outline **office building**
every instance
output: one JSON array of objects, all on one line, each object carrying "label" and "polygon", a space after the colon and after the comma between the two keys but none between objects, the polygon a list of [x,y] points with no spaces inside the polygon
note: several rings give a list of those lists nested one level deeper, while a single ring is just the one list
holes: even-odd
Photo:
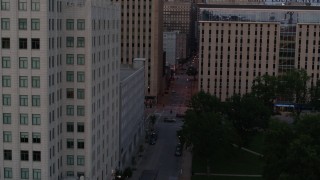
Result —
[{"label": "office building", "polygon": [[1,94],[0,117],[0,179],[17,179],[50,180],[75,179],[82,176],[86,179],[110,179],[119,162],[119,104],[120,26],[120,6],[112,4],[108,1],[68,0],[63,1],[18,0],[20,1],[1,0],[1,9],[0,52],[1,64],[0,69],[1,83],[0,90]]},{"label": "office building", "polygon": [[165,52],[166,57],[165,58],[166,62],[166,66],[168,66],[172,69],[175,70],[180,60],[182,60],[186,52],[186,34],[180,34],[179,31],[174,31],[170,32],[164,32],[163,35],[163,49]]},{"label": "office building", "polygon": [[319,6],[280,6],[258,5],[212,5],[204,4],[199,6],[199,81],[198,87],[202,90],[209,92],[224,100],[234,94],[244,94],[250,92],[254,79],[265,74],[276,76],[284,72],[289,71],[294,68],[301,69],[305,69],[311,78],[309,85],[314,85],[319,78],[320,56],[319,52],[320,40],[320,10]]}]

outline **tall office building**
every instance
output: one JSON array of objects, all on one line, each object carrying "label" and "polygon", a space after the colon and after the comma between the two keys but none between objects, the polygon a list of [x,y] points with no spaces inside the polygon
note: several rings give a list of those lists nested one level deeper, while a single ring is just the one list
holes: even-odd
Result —
[{"label": "tall office building", "polygon": [[0,70],[1,81],[0,130],[0,179],[19,179],[50,180],[75,179],[83,175],[87,179],[109,179],[119,162],[119,84],[120,46],[120,5],[112,5],[110,1],[84,0],[51,0],[47,1],[35,0],[21,0],[17,1],[1,0],[1,24],[0,37],[1,41],[0,52],[1,63]]},{"label": "tall office building", "polygon": [[121,2],[121,64],[132,64],[134,58],[146,58],[145,67],[145,95],[152,99],[156,100],[158,95],[163,92],[164,74],[164,68],[162,44],[162,10],[163,4],[161,0],[110,0],[112,1]]},{"label": "tall office building", "polygon": [[320,10],[319,6],[289,6],[249,5],[208,5],[204,4],[199,6],[199,35],[200,39],[199,50],[199,89],[209,92],[224,100],[234,94],[244,94],[250,92],[254,79],[259,76],[266,74],[275,76],[294,68],[301,69],[305,69],[311,78],[309,85],[314,85],[319,78],[320,56],[319,52],[320,42]]}]

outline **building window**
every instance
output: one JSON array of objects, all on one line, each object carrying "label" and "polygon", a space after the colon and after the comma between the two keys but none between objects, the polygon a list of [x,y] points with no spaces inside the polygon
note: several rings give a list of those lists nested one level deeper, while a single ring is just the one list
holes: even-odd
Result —
[{"label": "building window", "polygon": [[20,98],[20,106],[28,106],[28,96],[26,95],[20,95],[19,100]]},{"label": "building window", "polygon": [[20,142],[23,143],[28,143],[28,132],[21,132],[20,135]]},{"label": "building window", "polygon": [[3,142],[12,142],[12,133],[9,131],[4,131],[3,134]]},{"label": "building window", "polygon": [[74,89],[72,88],[68,88],[66,89],[67,93],[66,91],[67,95],[67,98],[74,98]]},{"label": "building window", "polygon": [[72,155],[67,155],[67,165],[74,165],[74,156]]},{"label": "building window", "polygon": [[2,76],[2,86],[5,87],[11,87],[11,76]]},{"label": "building window", "polygon": [[39,133],[32,133],[32,142],[35,143],[41,143],[41,134]]},{"label": "building window", "polygon": [[29,159],[29,152],[27,151],[22,150],[24,151],[20,151],[20,155],[21,161],[28,161]]},{"label": "building window", "polygon": [[12,160],[12,150],[4,150],[3,154],[4,152],[4,160]]},{"label": "building window", "polygon": [[32,43],[32,49],[40,49],[40,39],[38,38],[33,38],[31,39]]},{"label": "building window", "polygon": [[67,122],[67,132],[74,132],[74,123],[72,122]]},{"label": "building window", "polygon": [[41,161],[41,151],[33,151],[33,161]]},{"label": "building window", "polygon": [[28,61],[26,57],[20,57],[19,60],[19,67],[20,69],[24,69],[28,68]]},{"label": "building window", "polygon": [[67,139],[67,148],[74,148],[74,140],[72,139]]},{"label": "building window", "polygon": [[2,38],[2,49],[10,49],[10,38]]},{"label": "building window", "polygon": [[3,101],[3,106],[11,106],[11,95],[9,94],[4,94],[2,95]]},{"label": "building window", "polygon": [[11,113],[3,113],[3,124],[11,124]]},{"label": "building window", "polygon": [[84,106],[77,106],[77,116],[84,116],[85,114],[85,110]]},{"label": "building window", "polygon": [[4,170],[4,178],[8,178],[11,179],[12,177],[12,168],[5,167]]},{"label": "building window", "polygon": [[32,76],[32,88],[40,88],[40,76]]},{"label": "building window", "polygon": [[67,71],[66,74],[66,81],[69,82],[74,82],[74,72],[72,71]]},{"label": "building window", "polygon": [[29,169],[27,168],[21,168],[21,179],[29,179]]},{"label": "building window", "polygon": [[41,169],[33,169],[33,180],[41,180]]},{"label": "building window", "polygon": [[40,95],[32,95],[32,106],[34,106],[39,107],[40,105]]},{"label": "building window", "polygon": [[28,87],[28,76],[20,76],[19,79],[19,87]]},{"label": "building window", "polygon": [[19,11],[26,11],[27,9],[27,0],[19,0],[19,4],[18,7]]},{"label": "building window", "polygon": [[28,114],[20,114],[20,124],[23,125],[28,125]]},{"label": "building window", "polygon": [[77,47],[84,47],[85,45],[85,38],[83,37],[77,37]]},{"label": "building window", "polygon": [[66,47],[74,47],[74,37],[66,37]]},{"label": "building window", "polygon": [[77,82],[84,82],[85,80],[85,73],[81,71],[82,72],[77,72]]},{"label": "building window", "polygon": [[72,171],[67,171],[67,176],[72,176],[73,177],[74,176],[74,172]]},{"label": "building window", "polygon": [[77,123],[77,132],[81,132],[81,133],[85,131],[84,128],[84,123]]},{"label": "building window", "polygon": [[85,93],[84,89],[77,89],[77,99],[84,99],[85,97]]},{"label": "building window", "polygon": [[41,118],[40,114],[32,114],[32,125],[40,125],[41,123]]},{"label": "building window", "polygon": [[10,30],[10,19],[8,18],[1,18],[1,30]]},{"label": "building window", "polygon": [[66,30],[74,30],[74,20],[72,19],[67,19],[66,22]]},{"label": "building window", "polygon": [[40,11],[40,0],[31,0],[31,11]]},{"label": "building window", "polygon": [[83,156],[77,156],[77,165],[84,165],[85,161],[85,157]]},{"label": "building window", "polygon": [[19,49],[27,49],[27,38],[19,38]]},{"label": "building window", "polygon": [[78,54],[77,57],[77,64],[80,65],[84,65],[85,63],[85,55],[83,54]]},{"label": "building window", "polygon": [[77,22],[77,29],[80,30],[85,30],[85,20],[83,19],[78,19]]},{"label": "building window", "polygon": [[10,68],[11,66],[10,57],[2,57],[2,68]]},{"label": "building window", "polygon": [[18,22],[19,24],[19,30],[27,30],[27,19],[25,18],[19,18]]},{"label": "building window", "polygon": [[66,114],[70,116],[73,116],[74,114],[74,106],[72,105],[67,105],[66,108]]},{"label": "building window", "polygon": [[40,30],[40,19],[31,19],[31,30]]},{"label": "building window", "polygon": [[71,65],[75,64],[74,63],[74,54],[67,54],[66,57],[66,64]]},{"label": "building window", "polygon": [[40,69],[40,58],[38,57],[32,57],[31,60],[31,68],[34,69]]},{"label": "building window", "polygon": [[82,139],[78,139],[77,142],[77,148],[80,149],[84,149],[84,140]]},{"label": "building window", "polygon": [[1,0],[1,10],[10,10],[10,0]]}]

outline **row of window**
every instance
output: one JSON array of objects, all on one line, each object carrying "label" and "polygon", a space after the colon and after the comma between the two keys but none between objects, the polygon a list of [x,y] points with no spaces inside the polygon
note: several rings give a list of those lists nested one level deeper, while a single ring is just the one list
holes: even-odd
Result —
[{"label": "row of window", "polygon": [[[75,64],[74,63],[74,61],[75,55],[73,54],[66,54],[66,64],[71,65]],[[85,55],[83,54],[77,54],[77,65],[84,65],[85,63]]]},{"label": "row of window", "polygon": [[[69,116],[74,116],[74,105],[67,105],[66,108],[66,114]],[[85,107],[83,106],[77,106],[77,116],[85,116]]]},{"label": "row of window", "polygon": [[[18,29],[21,30],[27,30],[28,28],[28,19],[26,18],[19,18],[18,21]],[[1,30],[10,30],[10,18],[1,18]],[[40,30],[40,19],[31,19],[31,30]]]},{"label": "row of window", "polygon": [[[76,38],[72,37],[66,37],[66,47],[74,47],[74,42],[75,40],[74,39]],[[85,47],[85,38],[83,37],[77,37],[77,47]]]},{"label": "row of window", "polygon": [[[66,30],[74,30],[75,23],[74,19],[67,19],[66,22]],[[77,30],[85,30],[85,20],[83,19],[77,19]]]},{"label": "row of window", "polygon": [[[29,133],[27,132],[20,132],[20,143],[29,143]],[[3,142],[12,142],[12,132],[10,131],[4,131],[3,134]],[[32,143],[41,143],[41,134],[39,133],[32,133]]]},{"label": "row of window", "polygon": [[[20,160],[23,161],[29,161],[29,151],[25,150],[21,150],[20,153]],[[41,151],[33,151],[32,153],[33,161],[41,161]],[[4,150],[4,160],[12,160],[12,150]]]},{"label": "row of window", "polygon": [[[21,113],[19,116],[20,125],[28,125],[29,121],[29,115],[24,113]],[[3,113],[2,118],[3,124],[11,124],[12,122],[12,114],[10,113]],[[32,114],[32,125],[40,125],[41,121],[40,114]]]},{"label": "row of window", "polygon": [[[74,132],[74,123],[72,122],[67,122],[67,127],[66,125],[67,131],[68,132]],[[84,124],[85,123],[77,123],[77,132],[84,132],[85,131]]]},{"label": "row of window", "polygon": [[[74,71],[67,71],[66,74],[66,81],[69,82],[74,82]],[[84,82],[85,80],[85,72],[83,71],[78,71],[77,74],[77,82]]]},{"label": "row of window", "polygon": [[[40,88],[40,76],[32,76],[31,79],[31,87],[34,88]],[[19,76],[19,87],[26,88],[28,87],[28,76]],[[5,75],[3,76],[2,77],[2,87],[11,87],[11,76]]]},{"label": "row of window", "polygon": [[[9,38],[6,37],[1,39],[1,43],[2,49],[10,49],[11,44],[10,42],[10,38]],[[19,49],[28,49],[28,39],[26,38],[19,38]],[[40,49],[40,39],[38,38],[31,38],[31,49]]]},{"label": "row of window", "polygon": [[[28,8],[27,3],[28,0],[19,0],[18,5],[18,10],[21,11],[27,11]],[[40,0],[31,0],[31,11],[40,11]],[[4,11],[9,11],[10,9],[10,0],[1,0],[1,10]]]},{"label": "row of window", "polygon": [[[38,57],[31,57],[31,68],[34,69],[40,69],[40,58]],[[2,68],[11,68],[11,58],[7,56],[3,56],[2,59],[2,63],[1,61]],[[26,57],[19,57],[19,68],[22,69],[27,69],[28,67],[28,58]]]},{"label": "row of window", "polygon": [[[12,168],[6,167],[4,169],[4,178],[8,179],[12,179],[13,177]],[[29,179],[29,168],[21,168],[20,173],[21,176],[19,177],[22,179]],[[32,172],[33,173],[32,176],[33,180],[41,180],[41,169],[33,169]]]},{"label": "row of window", "polygon": [[[81,155],[78,155],[77,158],[77,165],[79,165],[83,166],[85,162],[85,157]],[[75,155],[67,155],[67,165],[74,165],[74,158],[75,160],[74,156]]]},{"label": "row of window", "polygon": [[[67,139],[67,148],[69,149],[73,149],[74,147],[74,139]],[[77,148],[80,149],[84,149],[84,140],[82,139],[78,139],[77,142]]]},{"label": "row of window", "polygon": [[[29,104],[29,100],[28,95],[19,95],[19,105],[22,106],[28,106]],[[3,106],[11,106],[11,94],[3,94],[2,97],[2,102]],[[32,99],[31,103],[33,107],[39,107],[40,105],[40,95],[32,95],[31,98]]]},{"label": "row of window", "polygon": [[[72,99],[74,98],[74,89],[72,88],[67,88],[66,91],[66,97]],[[77,89],[77,99],[85,99],[85,93],[84,89]]]}]

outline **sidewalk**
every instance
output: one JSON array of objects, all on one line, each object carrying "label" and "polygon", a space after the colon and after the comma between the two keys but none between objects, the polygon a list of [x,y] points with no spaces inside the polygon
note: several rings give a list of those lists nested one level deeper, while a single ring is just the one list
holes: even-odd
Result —
[{"label": "sidewalk", "polygon": [[191,180],[192,172],[192,154],[189,149],[184,149],[182,159],[180,175],[179,180]]}]

